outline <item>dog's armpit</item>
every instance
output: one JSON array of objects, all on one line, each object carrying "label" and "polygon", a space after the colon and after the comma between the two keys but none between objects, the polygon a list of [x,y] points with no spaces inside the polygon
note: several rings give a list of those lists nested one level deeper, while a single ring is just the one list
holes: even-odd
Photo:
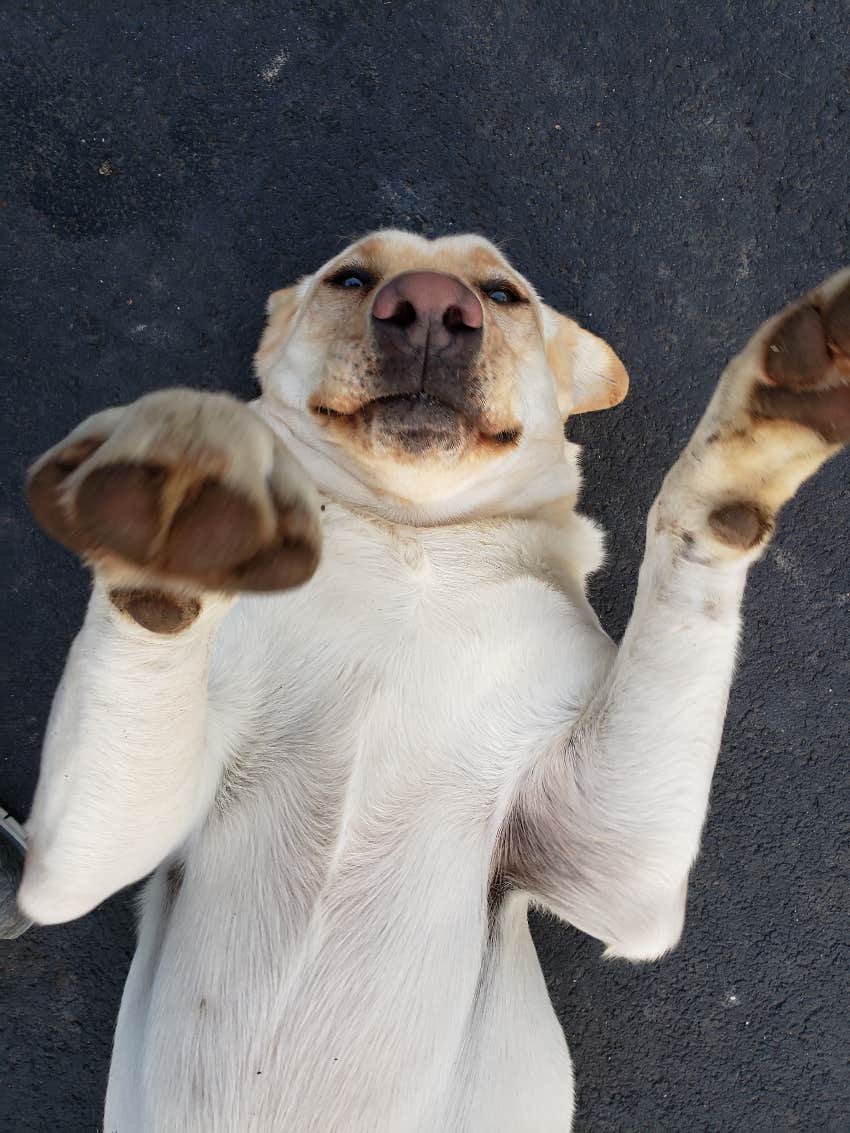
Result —
[{"label": "dog's armpit", "polygon": [[173,909],[183,885],[185,874],[185,863],[181,861],[175,861],[167,869],[165,878],[164,911],[169,912]]},{"label": "dog's armpit", "polygon": [[138,589],[112,589],[109,594],[110,601],[118,610],[149,631],[159,634],[175,634],[189,627],[200,614],[201,606],[199,599],[156,590]]}]

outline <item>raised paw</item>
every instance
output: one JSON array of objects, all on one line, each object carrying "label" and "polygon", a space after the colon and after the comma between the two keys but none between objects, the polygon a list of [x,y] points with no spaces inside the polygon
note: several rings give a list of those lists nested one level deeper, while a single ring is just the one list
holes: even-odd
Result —
[{"label": "raised paw", "polygon": [[[152,394],[123,409],[110,409],[89,419],[35,464],[28,477],[27,496],[37,520],[51,535],[122,583],[225,591],[275,591],[295,586],[309,578],[318,564],[320,541],[317,500],[306,476],[265,423],[251,409],[226,395],[171,390]],[[148,592],[137,620],[152,618]]]},{"label": "raised paw", "polygon": [[732,553],[759,550],[774,530],[776,513],[808,477],[850,440],[850,272],[849,268],[825,281],[822,285],[763,325],[728,367],[696,433],[665,484],[664,523],[694,538],[702,535]]}]

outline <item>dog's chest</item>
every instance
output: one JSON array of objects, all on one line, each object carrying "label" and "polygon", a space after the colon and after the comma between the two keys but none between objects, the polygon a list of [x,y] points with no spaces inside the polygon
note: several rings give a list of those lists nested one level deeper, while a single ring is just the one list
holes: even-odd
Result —
[{"label": "dog's chest", "polygon": [[506,780],[567,721],[570,703],[580,699],[599,631],[546,574],[546,565],[525,544],[526,524],[500,524],[421,530],[393,527],[334,508],[326,520],[323,562],[313,580],[298,591],[272,598],[243,599],[221,633],[215,668],[230,678],[230,722],[239,732],[232,775],[293,781],[296,769],[344,793],[349,811],[357,797],[408,806],[411,794],[421,801],[439,793],[462,792],[464,808],[492,805]]}]

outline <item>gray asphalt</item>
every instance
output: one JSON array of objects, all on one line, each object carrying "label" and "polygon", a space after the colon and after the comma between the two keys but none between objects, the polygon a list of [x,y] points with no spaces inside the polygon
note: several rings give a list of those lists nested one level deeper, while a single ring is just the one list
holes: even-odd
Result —
[{"label": "gray asphalt", "polygon": [[[692,429],[726,358],[771,311],[848,260],[850,109],[846,6],[839,1],[814,3],[440,3],[7,3],[2,12],[3,181],[2,384],[8,688],[0,769],[0,801],[23,817],[34,789],[41,736],[65,652],[83,614],[87,578],[72,558],[36,531],[20,501],[26,464],[88,413],[176,383],[253,393],[250,362],[268,292],[323,262],[347,237],[383,224],[436,233],[475,229],[498,239],[549,300],[612,341],[632,372],[632,392],[621,408],[571,423],[570,436],[586,444],[586,509],[608,527],[612,552],[593,593],[606,628],[619,636],[627,619],[641,552],[643,519],[662,476]],[[773,547],[751,577],[741,658],[684,938],[675,955],[656,965],[601,963],[599,944],[551,921],[535,920],[535,938],[576,1065],[580,1132],[845,1130],[850,1112],[846,998],[848,673],[848,460],[836,460],[785,510]],[[0,1130],[98,1129],[114,1017],[132,946],[132,893],[121,893],[85,919],[0,944]]]}]

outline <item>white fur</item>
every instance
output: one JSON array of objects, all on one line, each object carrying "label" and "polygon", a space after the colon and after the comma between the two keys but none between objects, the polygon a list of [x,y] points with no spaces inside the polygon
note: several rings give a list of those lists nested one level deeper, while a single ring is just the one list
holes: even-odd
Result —
[{"label": "white fur", "polygon": [[[284,594],[205,599],[201,618],[174,637],[151,634],[114,609],[100,578],[55,701],[29,831],[32,846],[20,898],[23,911],[43,924],[71,919],[154,869],[144,891],[139,939],[118,1021],[104,1122],[109,1133],[494,1133],[563,1133],[572,1125],[572,1073],[566,1045],[549,1001],[525,920],[529,901],[537,901],[605,943],[610,955],[653,959],[675,945],[681,932],[688,872],[698,849],[733,668],[748,555],[716,556],[704,531],[688,549],[663,523],[665,493],[652,513],[634,613],[619,651],[603,632],[584,595],[585,578],[601,562],[601,536],[572,510],[579,479],[573,449],[546,442],[541,456],[476,486],[461,518],[415,525],[398,522],[398,508],[312,440],[300,411],[267,391],[258,408],[305,467],[322,495],[323,559],[310,583]],[[507,845],[510,889],[488,922],[488,888]],[[178,897],[169,900],[166,874],[177,859],[185,872]]]}]

